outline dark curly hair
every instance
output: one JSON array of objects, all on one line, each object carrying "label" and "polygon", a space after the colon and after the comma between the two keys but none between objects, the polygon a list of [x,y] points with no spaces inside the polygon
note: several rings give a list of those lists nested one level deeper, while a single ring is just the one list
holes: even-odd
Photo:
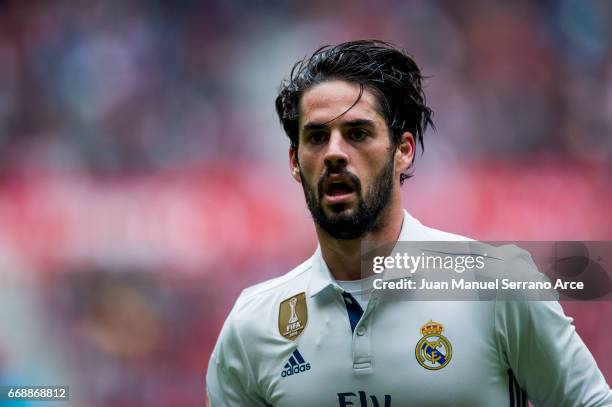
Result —
[{"label": "dark curly hair", "polygon": [[[378,109],[390,129],[390,136],[394,149],[398,145],[402,134],[407,131],[411,133],[424,150],[423,135],[428,125],[434,127],[432,120],[433,111],[426,105],[422,85],[423,77],[419,68],[411,56],[387,42],[376,40],[359,40],[321,47],[308,58],[298,61],[291,70],[290,77],[282,82],[275,104],[278,116],[293,148],[297,150],[299,130],[299,104],[302,94],[311,87],[324,81],[338,79],[360,85],[361,89],[357,103],[363,93],[364,88],[372,92],[378,101]],[[401,182],[410,175],[402,173]]]}]

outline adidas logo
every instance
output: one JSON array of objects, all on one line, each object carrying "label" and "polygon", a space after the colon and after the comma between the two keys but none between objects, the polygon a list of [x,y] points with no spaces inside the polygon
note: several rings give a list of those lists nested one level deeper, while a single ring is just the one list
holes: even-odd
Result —
[{"label": "adidas logo", "polygon": [[287,362],[284,366],[282,373],[281,371],[281,376],[284,377],[292,375],[301,373],[311,369],[310,363],[306,363],[300,352],[296,349],[292,354]]}]

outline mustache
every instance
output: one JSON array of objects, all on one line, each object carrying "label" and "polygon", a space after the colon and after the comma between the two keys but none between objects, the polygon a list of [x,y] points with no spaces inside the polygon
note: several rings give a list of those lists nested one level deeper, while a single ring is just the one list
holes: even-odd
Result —
[{"label": "mustache", "polygon": [[359,194],[361,193],[361,184],[359,178],[354,174],[349,171],[344,167],[337,170],[331,170],[330,167],[327,167],[325,172],[320,178],[318,182],[317,187],[318,196],[322,197],[324,193],[324,186],[326,182],[331,175],[339,175],[351,181],[354,186],[356,192]]}]

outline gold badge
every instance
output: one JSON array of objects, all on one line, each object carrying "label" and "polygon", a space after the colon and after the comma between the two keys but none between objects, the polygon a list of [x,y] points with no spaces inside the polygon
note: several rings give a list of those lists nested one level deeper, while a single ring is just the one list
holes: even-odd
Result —
[{"label": "gold badge", "polygon": [[294,340],[299,337],[307,324],[308,316],[305,293],[303,292],[284,300],[284,301],[280,303],[279,312],[279,331],[282,336],[290,340]]},{"label": "gold badge", "polygon": [[430,320],[421,327],[420,331],[423,336],[418,342],[415,349],[416,358],[419,364],[423,367],[430,370],[438,370],[446,366],[452,358],[452,348],[448,339],[442,335],[444,328],[440,323]]}]

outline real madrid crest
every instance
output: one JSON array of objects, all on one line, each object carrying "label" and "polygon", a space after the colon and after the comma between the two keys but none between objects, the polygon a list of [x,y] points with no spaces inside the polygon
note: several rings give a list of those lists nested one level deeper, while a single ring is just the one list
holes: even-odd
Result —
[{"label": "real madrid crest", "polygon": [[279,320],[278,322],[280,334],[287,339],[294,340],[299,337],[307,324],[308,316],[305,293],[303,292],[284,300],[280,303],[279,312]]},{"label": "real madrid crest", "polygon": [[416,358],[419,364],[423,367],[430,370],[438,370],[446,366],[452,358],[452,348],[448,339],[442,335],[444,328],[440,323],[430,320],[421,327],[420,331],[423,336],[418,342],[415,349]]}]

